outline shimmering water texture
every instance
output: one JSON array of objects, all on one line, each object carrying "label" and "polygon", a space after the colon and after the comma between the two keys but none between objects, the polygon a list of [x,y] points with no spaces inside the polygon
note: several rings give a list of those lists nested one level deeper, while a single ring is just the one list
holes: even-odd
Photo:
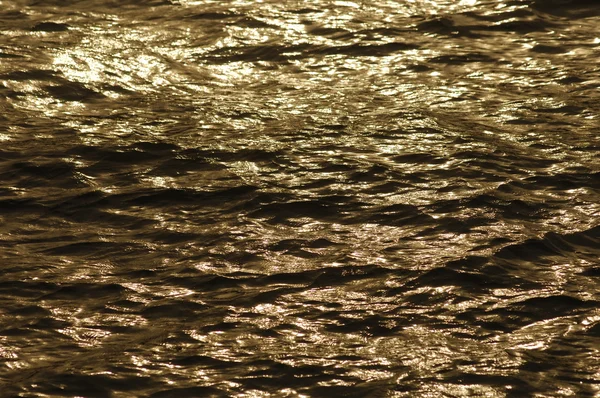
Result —
[{"label": "shimmering water texture", "polygon": [[600,9],[595,1],[385,1],[265,1],[2,0],[0,12],[0,397],[587,397],[600,396],[600,90]]}]

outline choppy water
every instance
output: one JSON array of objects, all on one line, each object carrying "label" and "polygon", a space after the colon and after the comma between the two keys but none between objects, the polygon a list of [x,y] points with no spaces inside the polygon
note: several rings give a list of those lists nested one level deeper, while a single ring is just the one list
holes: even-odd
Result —
[{"label": "choppy water", "polygon": [[84,396],[89,397],[289,397],[598,396],[600,389],[600,8],[595,1],[216,1],[17,0],[0,2],[0,397]]}]

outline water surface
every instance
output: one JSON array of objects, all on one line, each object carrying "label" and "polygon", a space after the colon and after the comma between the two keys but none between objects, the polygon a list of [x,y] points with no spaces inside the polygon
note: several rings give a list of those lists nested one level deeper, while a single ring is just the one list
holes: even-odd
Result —
[{"label": "water surface", "polygon": [[504,397],[597,396],[600,392],[600,195],[600,66],[600,12],[594,1],[253,1],[14,0],[0,2],[0,386],[3,396],[168,397],[446,397],[467,396]]}]

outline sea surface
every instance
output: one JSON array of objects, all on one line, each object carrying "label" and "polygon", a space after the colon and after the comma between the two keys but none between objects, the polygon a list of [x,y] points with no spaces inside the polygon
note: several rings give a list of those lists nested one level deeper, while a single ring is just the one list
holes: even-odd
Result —
[{"label": "sea surface", "polygon": [[600,3],[590,0],[414,0],[316,1],[281,0],[1,0],[0,5],[0,397],[600,397]]}]

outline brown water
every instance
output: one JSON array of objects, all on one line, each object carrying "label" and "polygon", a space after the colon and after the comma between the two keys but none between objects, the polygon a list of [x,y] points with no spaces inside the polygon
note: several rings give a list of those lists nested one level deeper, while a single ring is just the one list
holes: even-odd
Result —
[{"label": "brown water", "polygon": [[303,397],[517,397],[598,396],[600,392],[600,122],[600,8],[592,1],[209,1],[16,0],[0,1],[0,396],[5,397]]}]

